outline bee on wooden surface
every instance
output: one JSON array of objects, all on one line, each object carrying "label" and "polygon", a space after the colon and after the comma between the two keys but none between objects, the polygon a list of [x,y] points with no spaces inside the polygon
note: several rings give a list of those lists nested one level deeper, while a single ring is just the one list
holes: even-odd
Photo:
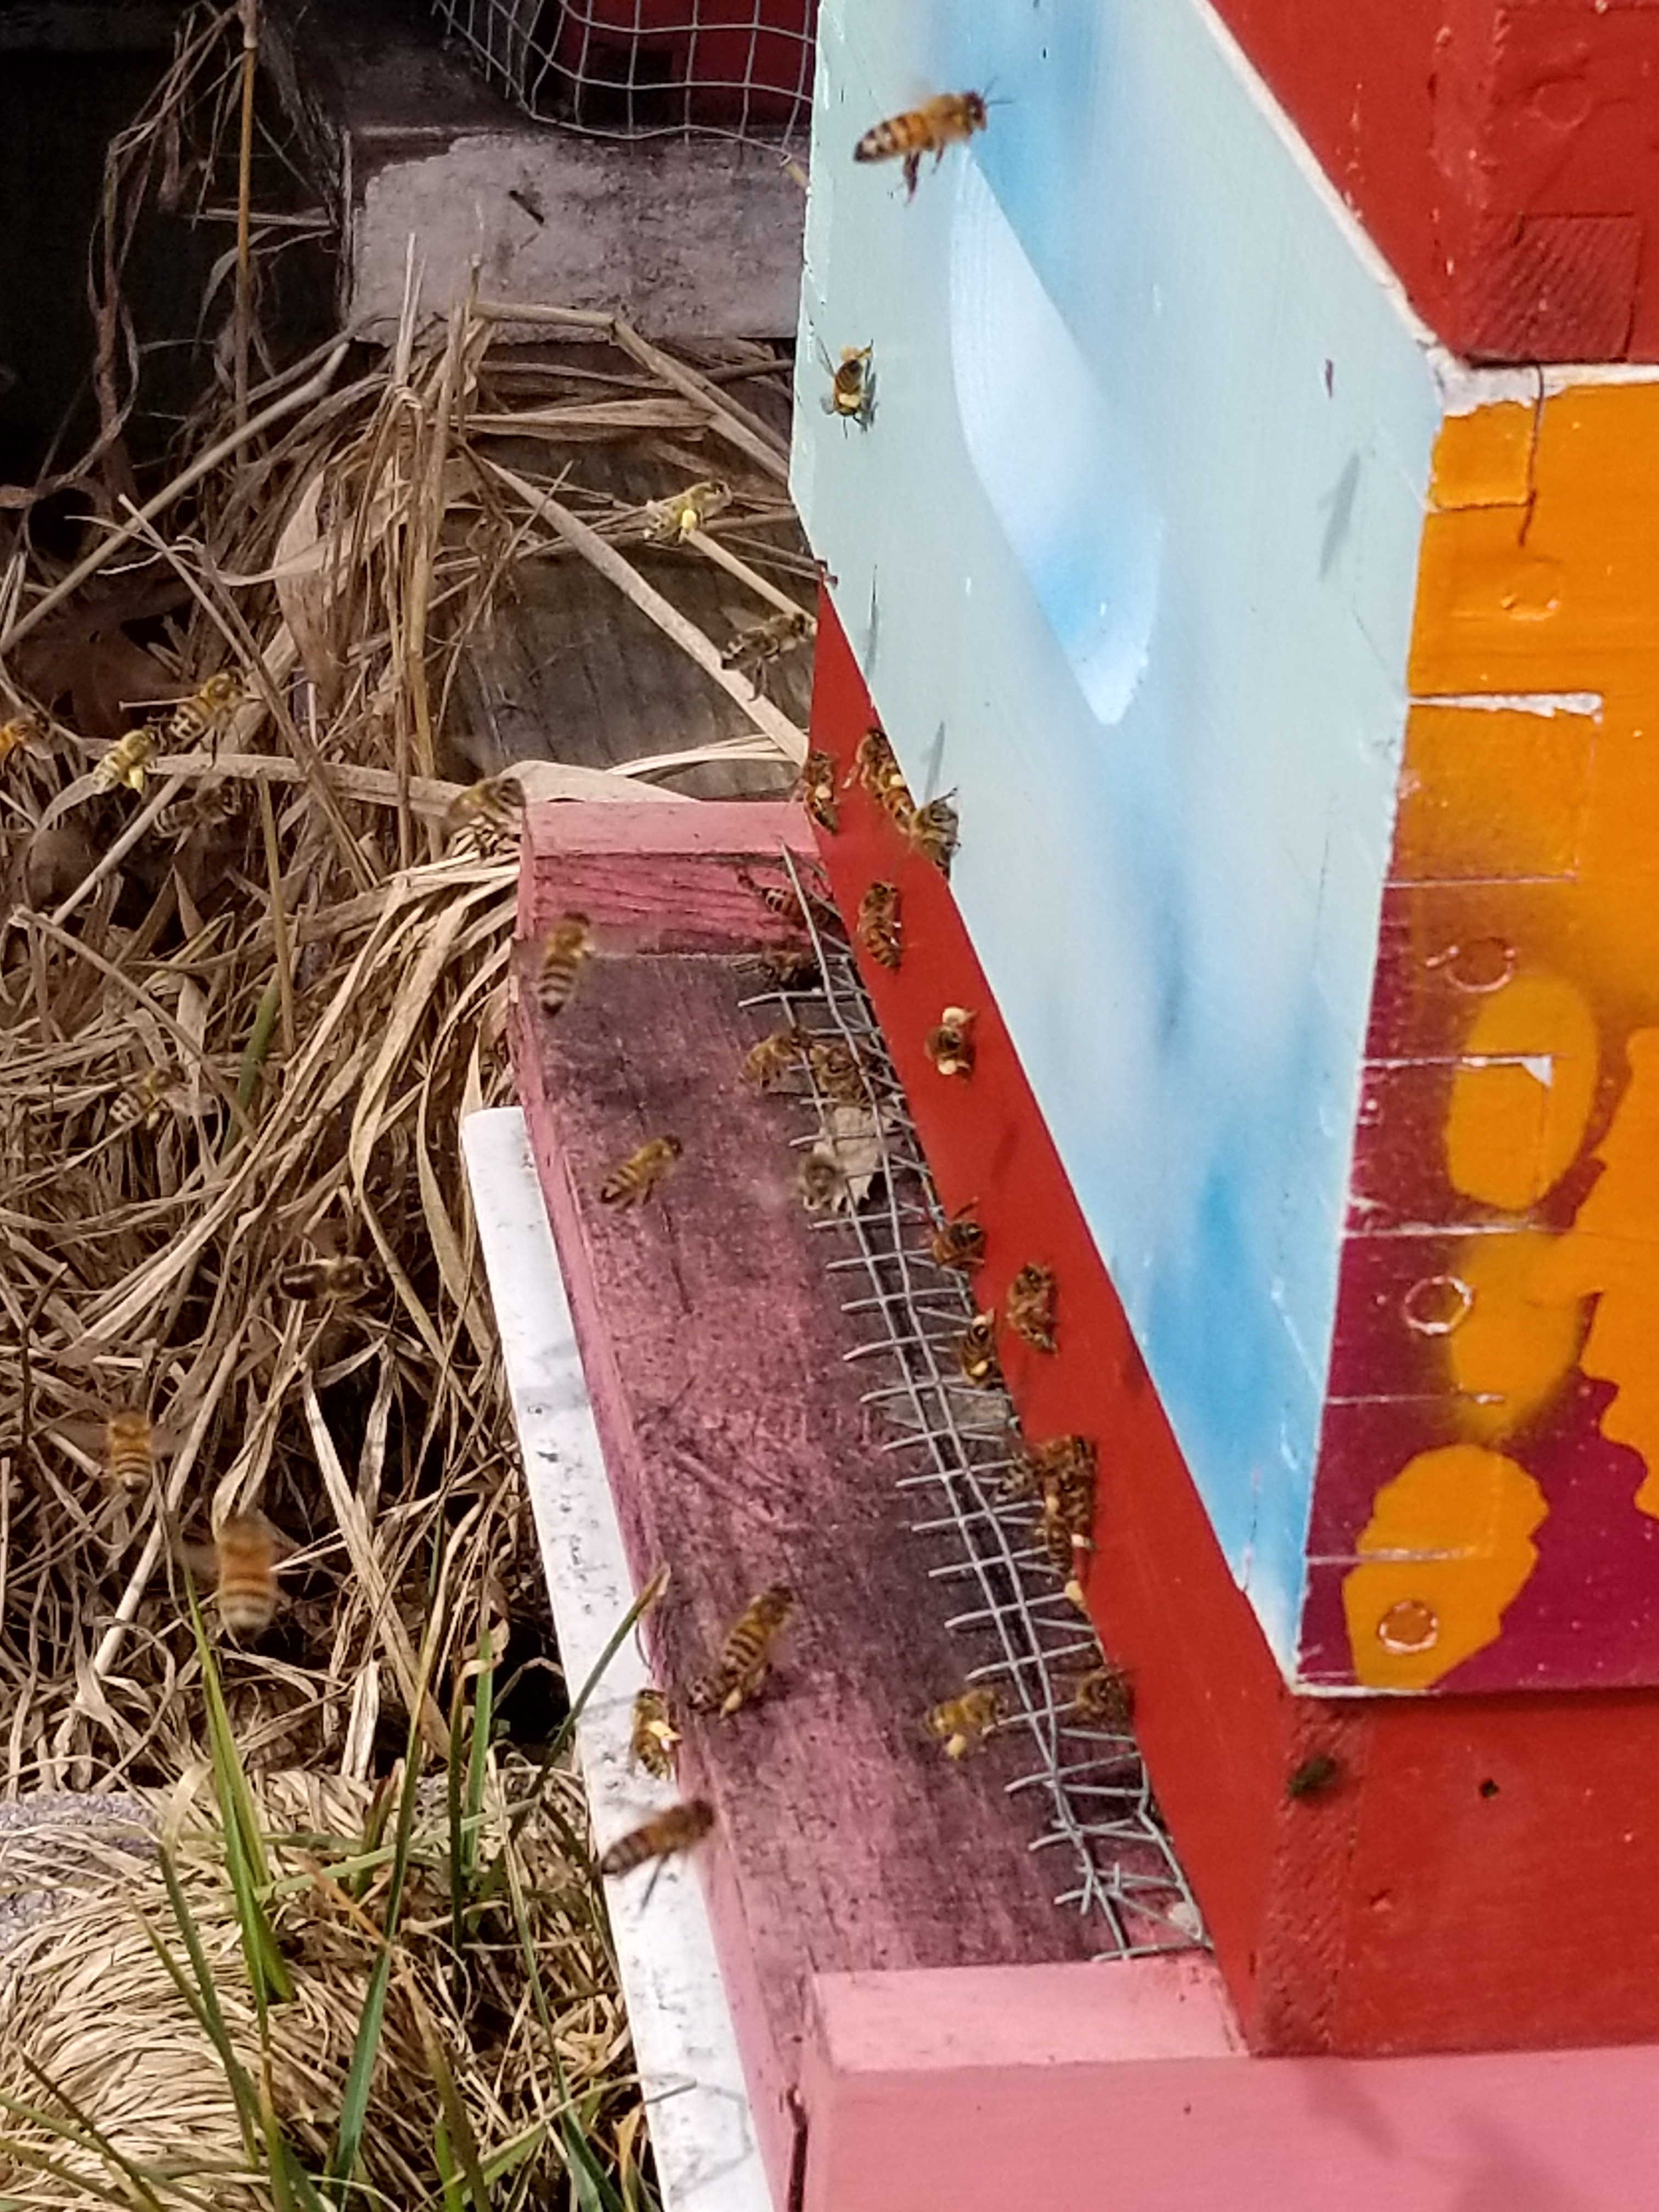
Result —
[{"label": "bee on wooden surface", "polygon": [[884,882],[872,883],[860,899],[855,932],[860,945],[874,962],[890,970],[898,969],[902,954],[899,912],[899,894],[895,885]]},{"label": "bee on wooden surface", "polygon": [[891,781],[904,781],[884,732],[877,725],[868,728],[859,742],[843,787],[851,788],[856,782],[878,799]]},{"label": "bee on wooden surface", "polygon": [[777,1029],[749,1049],[740,1066],[744,1081],[762,1092],[771,1091],[794,1068],[801,1063],[806,1042],[799,1030],[787,1027]]},{"label": "bee on wooden surface", "polygon": [[155,1443],[149,1416],[140,1408],[130,1407],[112,1411],[104,1425],[104,1473],[112,1489],[132,1491],[149,1488],[155,1464]]},{"label": "bee on wooden surface", "polygon": [[1334,1754],[1322,1752],[1314,1754],[1299,1765],[1286,1779],[1285,1790],[1286,1797],[1293,1801],[1322,1795],[1329,1790],[1340,1778],[1340,1764]]},{"label": "bee on wooden surface", "polygon": [[866,1077],[861,1055],[849,1041],[835,1036],[814,1036],[807,1046],[807,1060],[813,1078],[822,1093],[838,1103],[857,1105],[865,1104],[867,1096]]},{"label": "bee on wooden surface", "polygon": [[861,348],[842,348],[838,362],[831,366],[830,389],[821,403],[824,411],[845,422],[854,422],[862,429],[868,429],[874,412],[874,375],[870,365],[873,349],[867,344]]},{"label": "bee on wooden surface", "polygon": [[965,142],[988,125],[987,99],[975,91],[938,94],[915,108],[877,123],[860,137],[853,151],[855,161],[865,163],[902,158],[908,198],[914,197],[924,155],[934,154],[936,168],[952,143]]},{"label": "bee on wooden surface", "polygon": [[93,772],[94,782],[99,788],[111,790],[125,787],[137,793],[143,790],[149,766],[158,750],[158,730],[151,724],[129,730],[102,754]]},{"label": "bee on wooden surface", "polygon": [[379,1281],[379,1270],[372,1261],[360,1255],[337,1255],[290,1264],[279,1270],[275,1283],[280,1296],[307,1302],[325,1298],[351,1301],[367,1295]]},{"label": "bee on wooden surface", "polygon": [[536,1003],[550,1018],[559,1013],[568,1002],[583,966],[594,950],[591,924],[585,915],[567,912],[552,925],[540,947],[533,989]]},{"label": "bee on wooden surface", "polygon": [[992,1312],[976,1313],[958,1341],[957,1354],[959,1369],[965,1381],[976,1387],[990,1387],[1000,1379],[1000,1367],[995,1347],[995,1316]]},{"label": "bee on wooden surface", "polygon": [[1133,1717],[1133,1699],[1132,1685],[1125,1671],[1108,1661],[1075,1679],[1072,1684],[1072,1707],[1079,1717],[1117,1732],[1127,1732]]},{"label": "bee on wooden surface", "polygon": [[888,783],[880,794],[880,804],[897,835],[906,842],[912,842],[916,811],[907,787],[902,780]]},{"label": "bee on wooden surface", "polygon": [[956,808],[950,797],[939,797],[912,811],[907,832],[915,850],[948,878],[959,840],[959,822]]},{"label": "bee on wooden surface", "polygon": [[985,1685],[969,1689],[962,1695],[936,1705],[927,1717],[926,1725],[928,1735],[941,1741],[946,1757],[957,1761],[978,1747],[992,1727],[1004,1716],[1001,1695],[994,1686]]},{"label": "bee on wooden surface", "polygon": [[0,724],[0,769],[14,753],[31,750],[39,743],[43,734],[42,726],[39,717],[30,712],[25,711]]},{"label": "bee on wooden surface", "polygon": [[750,674],[761,666],[799,648],[815,635],[816,625],[811,615],[803,608],[789,611],[781,610],[757,623],[738,629],[721,653],[721,666]]},{"label": "bee on wooden surface", "polygon": [[712,1806],[705,1800],[697,1797],[669,1808],[622,1837],[602,1855],[599,1864],[603,1874],[612,1878],[625,1875],[648,1863],[690,1850],[710,1832],[715,1820]]},{"label": "bee on wooden surface", "polygon": [[714,1666],[692,1689],[690,1700],[694,1710],[730,1716],[759,1692],[769,1669],[774,1644],[793,1611],[793,1594],[787,1586],[769,1586],[753,1600],[727,1632]]},{"label": "bee on wooden surface", "polygon": [[975,1048],[971,1033],[975,1017],[971,1010],[957,1006],[943,1008],[939,1023],[928,1032],[924,1042],[925,1053],[939,1073],[946,1077],[970,1078],[975,1066]]},{"label": "bee on wooden surface", "polygon": [[176,703],[168,713],[162,726],[170,747],[186,750],[222,728],[226,719],[246,696],[246,687],[237,672],[227,671],[210,675],[192,696]]},{"label": "bee on wooden surface", "polygon": [[933,1231],[930,1242],[930,1255],[936,1266],[965,1273],[975,1270],[983,1261],[986,1240],[983,1227],[973,1218],[969,1209],[962,1209]]},{"label": "bee on wooden surface", "polygon": [[824,1146],[816,1146],[803,1158],[797,1173],[797,1186],[806,1212],[812,1214],[840,1212],[850,1206],[851,1194],[847,1175],[833,1152]]},{"label": "bee on wooden surface", "polygon": [[182,1545],[178,1547],[190,1567],[211,1586],[215,1610],[222,1627],[239,1641],[255,1639],[271,1626],[279,1601],[277,1575],[280,1560],[294,1547],[262,1513],[258,1510],[230,1516],[216,1528],[210,1545]]},{"label": "bee on wooden surface", "polygon": [[707,521],[730,504],[732,496],[729,486],[715,479],[699,482],[647,508],[648,535],[658,542],[684,544],[703,528]]},{"label": "bee on wooden surface", "polygon": [[835,763],[830,754],[814,749],[807,753],[796,787],[796,793],[813,823],[829,835],[838,834],[839,822]]},{"label": "bee on wooden surface", "polygon": [[1056,1289],[1055,1278],[1051,1271],[1029,1262],[1018,1271],[1007,1291],[1004,1315],[1010,1328],[1024,1340],[1042,1352],[1052,1353],[1056,1348],[1054,1334]]},{"label": "bee on wooden surface", "polygon": [[671,1135],[648,1140],[610,1171],[599,1187],[599,1200],[607,1206],[627,1206],[641,1205],[674,1168],[684,1150],[680,1140]]},{"label": "bee on wooden surface", "polygon": [[781,990],[807,990],[816,986],[821,978],[817,955],[811,946],[785,946],[771,947],[756,956],[753,964],[769,984]]},{"label": "bee on wooden surface", "polygon": [[1079,1556],[1091,1550],[1097,1486],[1097,1463],[1094,1446],[1085,1437],[1070,1436],[1053,1440],[1032,1451],[1030,1461],[1042,1497],[1042,1537],[1057,1571],[1063,1574],[1076,1572]]},{"label": "bee on wooden surface", "polygon": [[523,788],[516,777],[504,775],[482,779],[457,794],[445,810],[441,826],[446,848],[452,854],[489,858],[517,842],[524,805]]},{"label": "bee on wooden surface", "polygon": [[675,1729],[666,1693],[655,1686],[647,1686],[638,1692],[633,1704],[630,1738],[630,1761],[659,1779],[672,1779],[675,1766],[674,1747],[682,1740]]}]

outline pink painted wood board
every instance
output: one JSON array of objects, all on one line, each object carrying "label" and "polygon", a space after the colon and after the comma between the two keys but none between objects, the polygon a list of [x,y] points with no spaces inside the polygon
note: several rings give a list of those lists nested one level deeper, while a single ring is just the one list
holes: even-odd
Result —
[{"label": "pink painted wood board", "polygon": [[1659,2049],[1651,2045],[1419,2058],[1260,2058],[1242,2051],[1212,1965],[1192,1957],[1078,1966],[817,1976],[803,2084],[807,2144],[803,2212],[1631,2212],[1659,2203]]},{"label": "pink painted wood board", "polygon": [[[967,1656],[943,1624],[961,1602],[959,1586],[928,1579],[929,1553],[909,1530],[884,1425],[861,1397],[880,1377],[844,1356],[869,1338],[841,1297],[793,1187],[799,1118],[784,1099],[757,1097],[738,1078],[742,1055],[777,1018],[738,1008],[757,982],[743,961],[776,927],[738,872],[776,877],[781,809],[699,807],[742,817],[725,835],[740,856],[660,836],[693,810],[650,810],[642,844],[614,805],[585,825],[567,805],[548,827],[532,809],[522,922],[531,937],[557,911],[579,904],[595,921],[600,947],[565,1010],[550,1023],[520,988],[514,1019],[515,1066],[618,1511],[636,1578],[667,1559],[674,1579],[647,1638],[658,1676],[683,1693],[749,1596],[776,1580],[792,1585],[800,1603],[769,1696],[726,1723],[687,1715],[680,1783],[715,1803],[719,1826],[701,1862],[771,2182],[783,2202],[795,2153],[794,2102],[811,1973],[1085,1959],[1100,1942],[1089,1923],[1053,1905],[1066,1874],[1030,1850],[1041,1808],[1003,1794],[1023,1765],[1014,1740],[996,1739],[975,1759],[952,1765],[921,1729],[927,1708],[961,1689]],[[649,1135],[678,1135],[685,1155],[665,1189],[636,1215],[597,1204],[605,1171]]]}]

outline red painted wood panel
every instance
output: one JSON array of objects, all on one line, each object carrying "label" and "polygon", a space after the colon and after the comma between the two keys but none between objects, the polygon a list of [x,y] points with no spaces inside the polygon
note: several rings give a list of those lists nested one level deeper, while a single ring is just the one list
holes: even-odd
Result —
[{"label": "red painted wood panel", "polygon": [[1659,93],[1659,8],[1647,0],[1216,0],[1220,13],[1401,280],[1419,313],[1453,349],[1486,361],[1659,360],[1659,141],[1651,125]]},{"label": "red painted wood panel", "polygon": [[[1059,1279],[1059,1352],[1050,1359],[1011,1348],[1007,1371],[1030,1437],[1078,1428],[1100,1439],[1101,1489],[1089,1599],[1104,1643],[1135,1677],[1138,1727],[1159,1802],[1205,1911],[1221,1967],[1253,2046],[1264,2051],[1455,2050],[1640,2039],[1659,2034],[1659,1887],[1650,1876],[1659,1847],[1659,1696],[1652,1692],[1325,1698],[1290,1693],[1222,1557],[942,878],[902,849],[890,825],[860,789],[842,793],[840,833],[819,840],[840,905],[850,916],[872,878],[900,886],[905,954],[897,973],[867,966],[865,975],[945,1202],[975,1201],[988,1230],[987,1303],[1026,1257],[1054,1267]],[[872,712],[858,671],[826,599],[821,605],[812,728],[814,741],[847,767]],[[926,1030],[947,1003],[976,1009],[980,1053],[971,1083],[939,1079],[921,1050]],[[1437,1237],[1406,1258],[1378,1259],[1372,1297],[1349,1307],[1350,1331],[1391,1329],[1391,1299],[1445,1254]],[[1365,1405],[1363,1361],[1358,1404],[1332,1409],[1326,1448],[1362,1461],[1398,1423],[1399,1405]],[[1380,997],[1374,1040],[1438,1037],[1437,1019],[1401,978]],[[1315,1652],[1345,1650],[1337,1587],[1315,1569]],[[1291,1797],[1288,1778],[1322,1754],[1338,1763],[1328,1790]],[[1315,1551],[1341,1552],[1352,1538],[1339,1516],[1315,1527]],[[1565,1615],[1573,1602],[1570,1574],[1541,1594]],[[1563,1406],[1561,1451],[1570,1455],[1579,1407]]]}]

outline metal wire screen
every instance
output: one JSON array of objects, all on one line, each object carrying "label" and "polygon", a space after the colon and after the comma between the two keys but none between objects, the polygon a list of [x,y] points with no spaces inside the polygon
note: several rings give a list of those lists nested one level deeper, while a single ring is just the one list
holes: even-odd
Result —
[{"label": "metal wire screen", "polygon": [[631,140],[697,133],[760,140],[783,149],[805,143],[810,116],[817,0],[433,0],[437,17],[483,74],[529,113],[597,137]]},{"label": "metal wire screen", "polygon": [[[1200,1911],[1158,1813],[1133,1733],[1083,1717],[1072,1695],[1076,1679],[1101,1656],[1035,1528],[1032,1501],[1012,1495],[1010,1479],[1022,1462],[1013,1408],[1002,1389],[970,1386],[961,1374],[956,1347],[974,1307],[962,1277],[933,1262],[929,1240],[944,1218],[907,1107],[848,949],[784,852],[782,858],[813,940],[819,970],[815,982],[761,991],[743,1004],[803,1031],[842,1039],[861,1071],[881,1164],[865,1200],[817,1219],[829,1269],[843,1290],[843,1309],[867,1328],[868,1342],[847,1356],[868,1371],[866,1398],[884,1417],[902,1514],[926,1551],[928,1574],[961,1595],[950,1626],[963,1638],[966,1680],[998,1686],[1006,1717],[999,1725],[1019,1736],[1026,1771],[1006,1785],[1009,1796],[1035,1812],[1038,1832],[1030,1848],[1056,1858],[1056,1904],[1093,1918],[1103,1959],[1194,1948],[1206,1942]],[[835,1142],[837,1105],[820,1087],[807,1060],[799,1149]]]}]

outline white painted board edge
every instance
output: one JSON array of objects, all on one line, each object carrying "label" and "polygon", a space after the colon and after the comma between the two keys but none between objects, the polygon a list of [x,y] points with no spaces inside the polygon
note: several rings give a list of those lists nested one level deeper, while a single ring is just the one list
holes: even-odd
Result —
[{"label": "white painted board edge", "polygon": [[[477,1110],[462,1124],[462,1145],[563,1667],[573,1692],[586,1678],[635,1597],[575,1340],[569,1305],[520,1109]],[[702,1891],[691,1864],[668,1862],[646,1908],[646,1875],[606,1882],[606,1894],[639,2075],[643,2087],[665,2212],[774,2212]],[[600,1849],[674,1798],[675,1790],[629,1767],[631,1702],[649,1675],[635,1638],[621,1646],[576,1726],[576,1745]]]}]

